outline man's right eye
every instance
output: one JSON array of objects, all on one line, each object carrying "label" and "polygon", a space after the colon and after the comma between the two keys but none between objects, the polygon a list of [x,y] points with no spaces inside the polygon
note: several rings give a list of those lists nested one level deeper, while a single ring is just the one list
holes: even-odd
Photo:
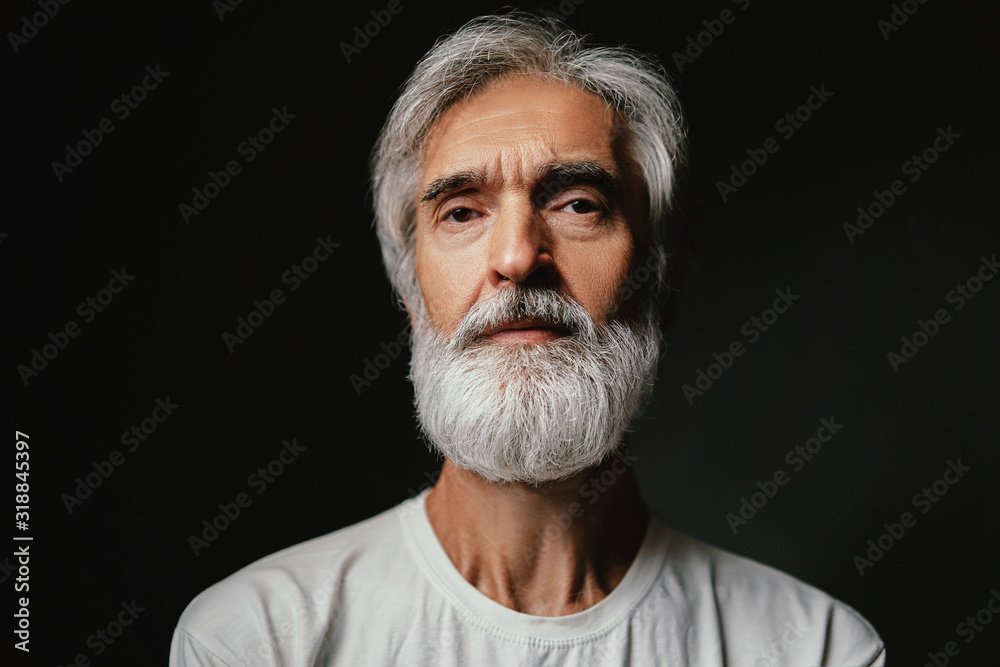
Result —
[{"label": "man's right eye", "polygon": [[468,222],[480,216],[476,211],[468,208],[456,208],[449,213],[444,219],[446,221],[458,223],[463,223]]}]

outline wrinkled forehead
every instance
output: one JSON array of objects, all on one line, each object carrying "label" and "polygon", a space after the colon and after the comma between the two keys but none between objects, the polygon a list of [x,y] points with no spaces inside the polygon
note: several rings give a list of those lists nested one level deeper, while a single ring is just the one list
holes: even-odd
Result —
[{"label": "wrinkled forehead", "polygon": [[619,113],[600,96],[574,86],[533,76],[521,75],[498,80],[453,105],[434,122],[426,136],[421,156],[421,185],[450,171],[488,171],[514,178],[526,178],[526,174],[539,171],[540,163],[589,160],[600,163],[610,171],[619,172],[623,156],[619,148],[624,124]]}]

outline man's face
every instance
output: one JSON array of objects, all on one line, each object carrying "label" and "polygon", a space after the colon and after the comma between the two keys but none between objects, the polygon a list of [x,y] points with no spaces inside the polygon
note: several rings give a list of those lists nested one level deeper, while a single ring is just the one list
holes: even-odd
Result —
[{"label": "man's face", "polygon": [[[630,269],[635,249],[646,244],[646,200],[640,176],[621,146],[623,137],[616,130],[616,113],[597,95],[563,84],[521,76],[502,80],[451,108],[435,123],[425,144],[417,220],[416,255],[417,276],[430,320],[442,334],[450,334],[473,305],[515,285],[550,287],[582,304],[595,323],[602,323],[615,309],[617,289]],[[497,342],[545,342],[565,333],[542,322],[518,322],[519,329],[500,328],[487,336]]]},{"label": "man's face", "polygon": [[594,468],[617,449],[634,415],[651,391],[659,349],[655,314],[633,302],[630,314],[616,313],[618,289],[630,268],[635,247],[645,244],[645,193],[614,131],[616,117],[599,97],[567,86],[521,77],[496,84],[447,112],[432,128],[425,151],[417,227],[417,276],[422,291],[409,306],[414,325],[411,371],[418,417],[427,440],[457,465],[495,482],[541,483],[566,478]]}]

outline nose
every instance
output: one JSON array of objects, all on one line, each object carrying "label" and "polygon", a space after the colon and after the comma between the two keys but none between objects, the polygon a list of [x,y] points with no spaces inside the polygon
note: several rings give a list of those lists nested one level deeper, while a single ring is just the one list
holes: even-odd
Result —
[{"label": "nose", "polygon": [[489,248],[489,264],[490,282],[495,287],[500,287],[505,280],[519,283],[547,281],[554,275],[554,263],[551,251],[551,230],[545,221],[531,205],[518,205],[515,209],[508,208],[500,214],[490,231]]}]

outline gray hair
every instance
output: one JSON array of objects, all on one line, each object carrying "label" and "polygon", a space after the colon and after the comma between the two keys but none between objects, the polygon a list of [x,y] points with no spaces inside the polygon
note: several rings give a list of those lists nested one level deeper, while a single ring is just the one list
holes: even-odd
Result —
[{"label": "gray hair", "polygon": [[[505,76],[524,74],[576,86],[601,96],[623,119],[631,141],[632,156],[641,169],[649,199],[649,230],[654,250],[673,249],[682,238],[680,227],[674,224],[679,175],[686,160],[684,124],[676,94],[658,60],[623,47],[590,46],[584,37],[555,20],[519,12],[475,18],[452,34],[439,39],[417,65],[405,84],[385,123],[372,154],[371,167],[376,229],[389,278],[400,299],[411,304],[421,297],[415,269],[416,198],[421,174],[421,151],[432,125],[453,105]],[[658,297],[668,282],[668,268],[664,262],[653,286]]]}]

